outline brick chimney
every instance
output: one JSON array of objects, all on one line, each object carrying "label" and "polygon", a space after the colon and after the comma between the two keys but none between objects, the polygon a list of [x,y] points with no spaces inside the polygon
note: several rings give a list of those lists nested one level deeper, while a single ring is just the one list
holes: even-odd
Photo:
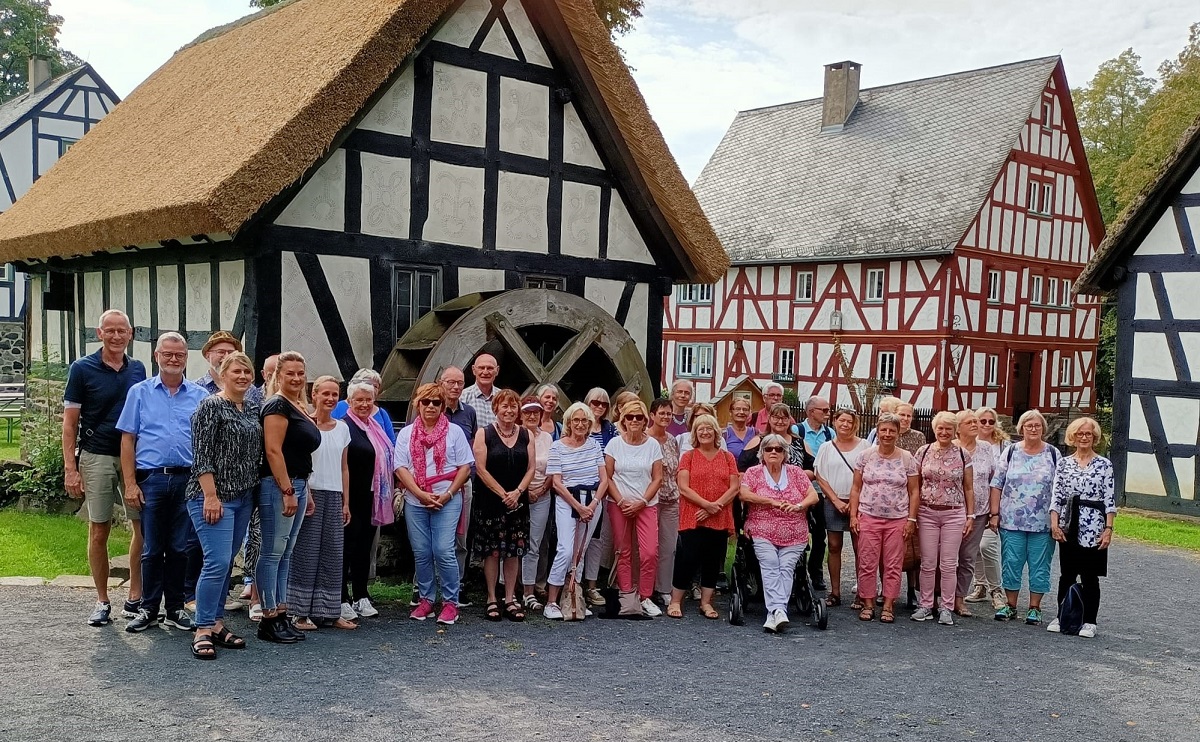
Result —
[{"label": "brick chimney", "polygon": [[844,61],[825,65],[821,132],[838,132],[842,130],[859,100],[859,93],[861,64],[851,61]]},{"label": "brick chimney", "polygon": [[51,66],[49,57],[35,54],[29,58],[28,67],[28,91],[32,93],[36,92],[44,87],[51,80]]}]

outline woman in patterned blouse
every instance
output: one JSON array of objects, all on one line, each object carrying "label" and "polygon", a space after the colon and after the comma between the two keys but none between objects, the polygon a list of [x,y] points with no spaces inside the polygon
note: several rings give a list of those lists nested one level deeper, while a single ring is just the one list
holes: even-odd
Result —
[{"label": "woman in patterned blouse", "polygon": [[911,427],[914,414],[914,406],[908,403],[897,403],[895,415],[900,419],[900,433],[896,445],[914,455],[920,447],[926,445],[928,439],[924,433]]},{"label": "woman in patterned blouse", "polygon": [[953,625],[954,594],[957,582],[958,556],[963,538],[970,533],[974,525],[974,505],[972,479],[973,470],[972,459],[953,440],[957,427],[957,419],[953,413],[942,411],[932,419],[936,442],[921,447],[916,455],[919,469],[920,503],[918,514],[921,559],[920,576],[920,604],[910,618],[915,621],[931,620],[934,616],[935,581],[940,589],[941,608],[937,613],[938,624]]},{"label": "woman in patterned blouse", "polygon": [[[1066,431],[1066,443],[1076,448],[1072,455],[1061,460],[1056,470],[1051,498],[1050,519],[1052,537],[1059,542],[1060,578],[1058,589],[1058,605],[1062,603],[1070,586],[1079,579],[1084,603],[1083,623],[1078,635],[1089,639],[1096,635],[1096,620],[1100,598],[1099,577],[1107,576],[1108,548],[1111,542],[1116,511],[1113,467],[1108,459],[1095,453],[1094,446],[1102,441],[1102,430],[1093,418],[1084,417],[1071,422]],[[1059,630],[1059,619],[1055,618],[1047,628],[1054,633]]]},{"label": "woman in patterned blouse", "polygon": [[192,655],[198,659],[210,660],[216,657],[216,646],[233,649],[245,648],[246,642],[223,626],[222,618],[231,561],[245,539],[259,477],[259,463],[262,457],[263,437],[258,405],[244,401],[245,393],[253,385],[255,370],[249,358],[241,352],[233,352],[222,361],[218,372],[223,382],[221,391],[203,400],[191,419],[194,461],[187,489],[188,509],[203,551],[203,564],[197,587],[196,631],[192,644]]},{"label": "woman in patterned blouse", "polygon": [[[982,562],[983,569],[976,571],[974,585],[964,602],[986,602],[990,598],[993,610],[998,610],[1006,604],[1001,577],[1001,552],[999,535],[995,530],[985,527],[980,537],[977,559]],[[1012,443],[1008,434],[999,424],[997,414],[993,408],[983,406],[975,411],[978,422],[978,441],[991,445],[993,464],[985,480],[977,461],[975,465],[978,485],[982,490],[982,496],[986,498],[988,494],[991,474],[995,461]]]},{"label": "woman in patterned blouse", "polygon": [[1023,438],[1000,454],[991,483],[989,528],[999,528],[1002,547],[1002,579],[1007,601],[995,614],[996,621],[1008,621],[1016,617],[1016,604],[1022,584],[1022,573],[1028,564],[1030,599],[1025,621],[1029,626],[1041,623],[1041,599],[1050,587],[1050,574],[1053,551],[1049,517],[1050,495],[1056,467],[1060,456],[1058,450],[1044,442],[1045,420],[1038,410],[1029,410],[1020,417],[1017,427]]},{"label": "woman in patterned blouse", "polygon": [[[966,603],[975,573],[981,542],[986,534],[995,537],[994,533],[987,528],[990,493],[989,485],[995,465],[996,449],[986,442],[978,438],[979,427],[977,414],[969,409],[956,413],[957,435],[954,443],[964,451],[972,463],[972,505],[968,516],[974,524],[964,537],[959,551],[954,608],[954,613],[968,618],[974,615],[967,607]],[[995,580],[997,592],[1001,595],[999,572],[999,547],[997,542],[994,566],[985,565],[985,569],[993,570],[993,576],[984,579]],[[982,594],[986,598],[989,594],[986,588]]]},{"label": "woman in patterned blouse", "polygon": [[655,590],[664,605],[669,604],[679,530],[680,496],[676,480],[680,459],[679,445],[676,438],[666,431],[673,418],[673,414],[670,399],[657,398],[651,402],[649,436],[658,441],[662,449],[663,483],[659,491],[658,521],[659,545],[659,566],[656,578]]}]

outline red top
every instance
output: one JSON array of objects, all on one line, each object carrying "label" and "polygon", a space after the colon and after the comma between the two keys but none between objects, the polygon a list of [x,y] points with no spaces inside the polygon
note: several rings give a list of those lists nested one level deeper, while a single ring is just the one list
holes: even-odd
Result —
[{"label": "red top", "polygon": [[[712,460],[707,459],[701,451],[695,449],[685,452],[680,460],[679,472],[689,471],[689,488],[708,502],[715,502],[730,489],[730,477],[738,474],[736,460],[728,451],[718,450]],[[696,518],[701,509],[685,497],[680,496],[679,531],[695,529],[699,526],[734,533],[734,524],[731,505],[727,504],[718,513],[697,524]]]}]

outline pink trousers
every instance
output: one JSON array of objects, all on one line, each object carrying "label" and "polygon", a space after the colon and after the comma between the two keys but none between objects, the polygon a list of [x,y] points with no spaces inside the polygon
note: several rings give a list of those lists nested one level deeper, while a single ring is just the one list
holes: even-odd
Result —
[{"label": "pink trousers", "polygon": [[934,607],[935,584],[940,592],[940,606],[946,610],[953,610],[957,584],[957,571],[962,534],[966,521],[966,511],[960,507],[948,510],[938,510],[922,505],[918,512],[918,528],[921,558],[919,606],[930,609]]},{"label": "pink trousers", "polygon": [[882,566],[883,580],[883,597],[894,600],[900,595],[902,570],[905,551],[903,533],[907,519],[884,519],[861,513],[859,517],[859,531],[856,567],[858,579],[858,595],[866,605],[871,605],[877,593],[877,572]]},{"label": "pink trousers", "polygon": [[605,503],[604,517],[611,517],[614,546],[619,553],[615,566],[619,591],[627,593],[633,591],[632,562],[633,541],[635,530],[639,559],[639,575],[637,589],[640,598],[644,599],[653,596],[658,566],[658,522],[657,505],[643,508],[631,520],[622,513],[617,503]]}]

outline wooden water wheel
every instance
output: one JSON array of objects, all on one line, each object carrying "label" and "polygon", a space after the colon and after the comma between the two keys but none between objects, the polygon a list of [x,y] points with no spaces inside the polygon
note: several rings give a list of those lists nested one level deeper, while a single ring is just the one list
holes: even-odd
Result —
[{"label": "wooden water wheel", "polygon": [[501,369],[495,385],[525,394],[548,382],[560,389],[560,404],[581,400],[589,388],[599,386],[611,392],[630,389],[648,403],[654,391],[643,359],[632,338],[617,321],[600,307],[580,297],[548,289],[525,289],[465,295],[439,305],[413,325],[397,342],[383,368],[380,401],[394,407],[407,403],[417,385],[434,381],[447,366],[460,366],[471,384],[470,364],[479,353],[490,353],[498,359]]}]

